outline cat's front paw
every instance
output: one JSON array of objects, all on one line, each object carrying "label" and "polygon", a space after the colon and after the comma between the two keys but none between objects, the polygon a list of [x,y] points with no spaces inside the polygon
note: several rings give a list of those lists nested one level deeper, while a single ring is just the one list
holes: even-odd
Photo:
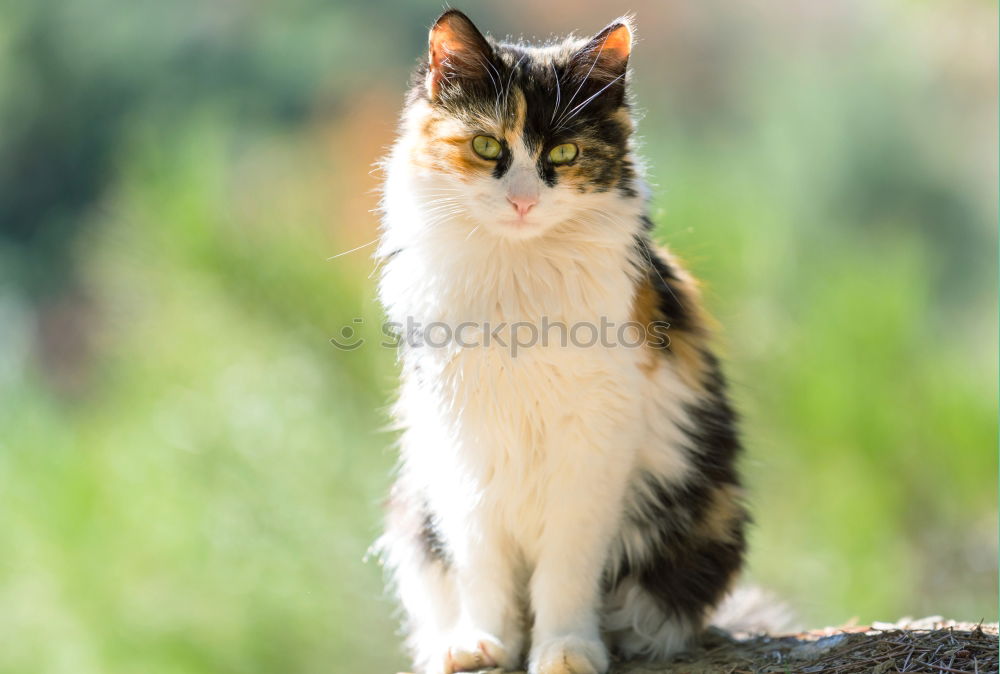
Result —
[{"label": "cat's front paw", "polygon": [[531,650],[529,674],[604,674],[610,665],[607,650],[601,639],[576,636],[565,636],[544,641]]},{"label": "cat's front paw", "polygon": [[481,632],[465,632],[457,635],[452,639],[452,644],[447,650],[445,656],[444,670],[445,674],[452,674],[456,672],[467,672],[499,667],[505,669],[512,669],[517,665],[512,660],[517,656],[511,654],[500,640],[488,634]]}]

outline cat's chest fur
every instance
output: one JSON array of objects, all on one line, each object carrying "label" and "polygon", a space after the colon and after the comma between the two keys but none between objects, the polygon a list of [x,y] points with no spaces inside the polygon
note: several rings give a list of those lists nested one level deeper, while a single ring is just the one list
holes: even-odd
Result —
[{"label": "cat's chest fur", "polygon": [[404,383],[398,408],[409,436],[403,450],[421,452],[411,460],[429,484],[446,485],[432,492],[442,508],[455,507],[471,498],[489,500],[510,529],[536,526],[550,492],[568,463],[586,460],[595,446],[621,448],[625,465],[639,432],[646,382],[641,371],[642,349],[618,344],[618,328],[629,321],[635,285],[626,238],[612,243],[567,242],[485,243],[466,247],[460,255],[449,256],[430,239],[399,253],[386,265],[381,290],[392,321],[416,330],[421,343],[403,347]]}]

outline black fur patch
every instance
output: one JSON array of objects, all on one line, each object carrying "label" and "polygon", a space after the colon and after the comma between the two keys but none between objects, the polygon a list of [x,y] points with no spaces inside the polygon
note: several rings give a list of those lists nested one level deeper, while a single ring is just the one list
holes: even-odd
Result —
[{"label": "black fur patch", "polygon": [[425,505],[422,521],[422,525],[419,532],[419,539],[422,549],[428,560],[449,564],[449,559],[447,549],[443,540],[442,540],[435,521],[429,509]]},{"label": "black fur patch", "polygon": [[[676,270],[656,252],[650,244],[646,233],[642,232],[635,235],[635,252],[633,259],[641,274],[647,277],[648,281],[656,293],[658,299],[657,308],[660,314],[659,319],[669,324],[671,330],[690,331],[696,332],[700,331],[691,309],[685,305],[684,299],[693,300],[687,298]],[[652,222],[645,215],[641,220],[645,230],[652,230]]]},{"label": "black fur patch", "polygon": [[690,426],[684,429],[692,448],[692,456],[699,471],[707,479],[716,484],[739,484],[735,463],[742,449],[737,430],[738,418],[726,395],[726,383],[717,358],[710,352],[704,351],[702,356],[707,368],[704,382],[705,396],[697,403],[686,408],[691,421]]},{"label": "black fur patch", "polygon": [[718,603],[729,589],[734,575],[741,566],[746,544],[741,531],[737,540],[733,542],[723,542],[706,539],[692,539],[687,545],[665,550],[655,561],[638,570],[638,579],[642,587],[654,597],[665,613],[699,622],[704,619],[706,612]]},{"label": "black fur patch", "polygon": [[406,480],[401,478],[396,482],[385,504],[387,513],[387,529],[416,547],[422,555],[424,563],[441,563],[450,566],[450,558],[446,544],[439,532],[435,519],[426,498],[417,492]]},{"label": "black fur patch", "polygon": [[505,141],[500,141],[503,148],[501,155],[497,159],[492,174],[494,178],[499,179],[503,177],[509,169],[511,164],[511,156],[510,151]]}]

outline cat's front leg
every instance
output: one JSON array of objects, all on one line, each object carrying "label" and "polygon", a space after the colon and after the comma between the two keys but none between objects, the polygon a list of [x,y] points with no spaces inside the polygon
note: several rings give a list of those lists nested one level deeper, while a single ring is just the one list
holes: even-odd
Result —
[{"label": "cat's front leg", "polygon": [[544,533],[530,586],[532,607],[535,615],[529,668],[530,674],[603,674],[608,668],[609,660],[606,647],[601,637],[599,611],[602,598],[602,576],[610,545],[618,525],[626,477],[621,466],[607,461],[607,455],[598,449],[566,469],[557,479],[558,486],[551,491]]},{"label": "cat's front leg", "polygon": [[507,669],[517,669],[520,663],[524,639],[521,614],[515,586],[515,548],[491,519],[488,512],[470,514],[462,518],[465,535],[453,545],[456,584],[458,591],[460,607],[459,619],[449,639],[445,656],[447,671],[472,671],[492,667]]}]

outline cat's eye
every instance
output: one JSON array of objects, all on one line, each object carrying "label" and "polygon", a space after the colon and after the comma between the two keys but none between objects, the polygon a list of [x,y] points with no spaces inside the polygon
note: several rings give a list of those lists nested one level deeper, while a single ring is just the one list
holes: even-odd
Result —
[{"label": "cat's eye", "polygon": [[501,153],[501,146],[498,140],[489,136],[480,135],[473,137],[472,146],[477,155],[485,159],[492,160],[497,158]]},{"label": "cat's eye", "polygon": [[564,143],[554,147],[549,151],[548,160],[554,164],[566,164],[574,160],[578,153],[578,149],[576,145],[572,143]]}]

